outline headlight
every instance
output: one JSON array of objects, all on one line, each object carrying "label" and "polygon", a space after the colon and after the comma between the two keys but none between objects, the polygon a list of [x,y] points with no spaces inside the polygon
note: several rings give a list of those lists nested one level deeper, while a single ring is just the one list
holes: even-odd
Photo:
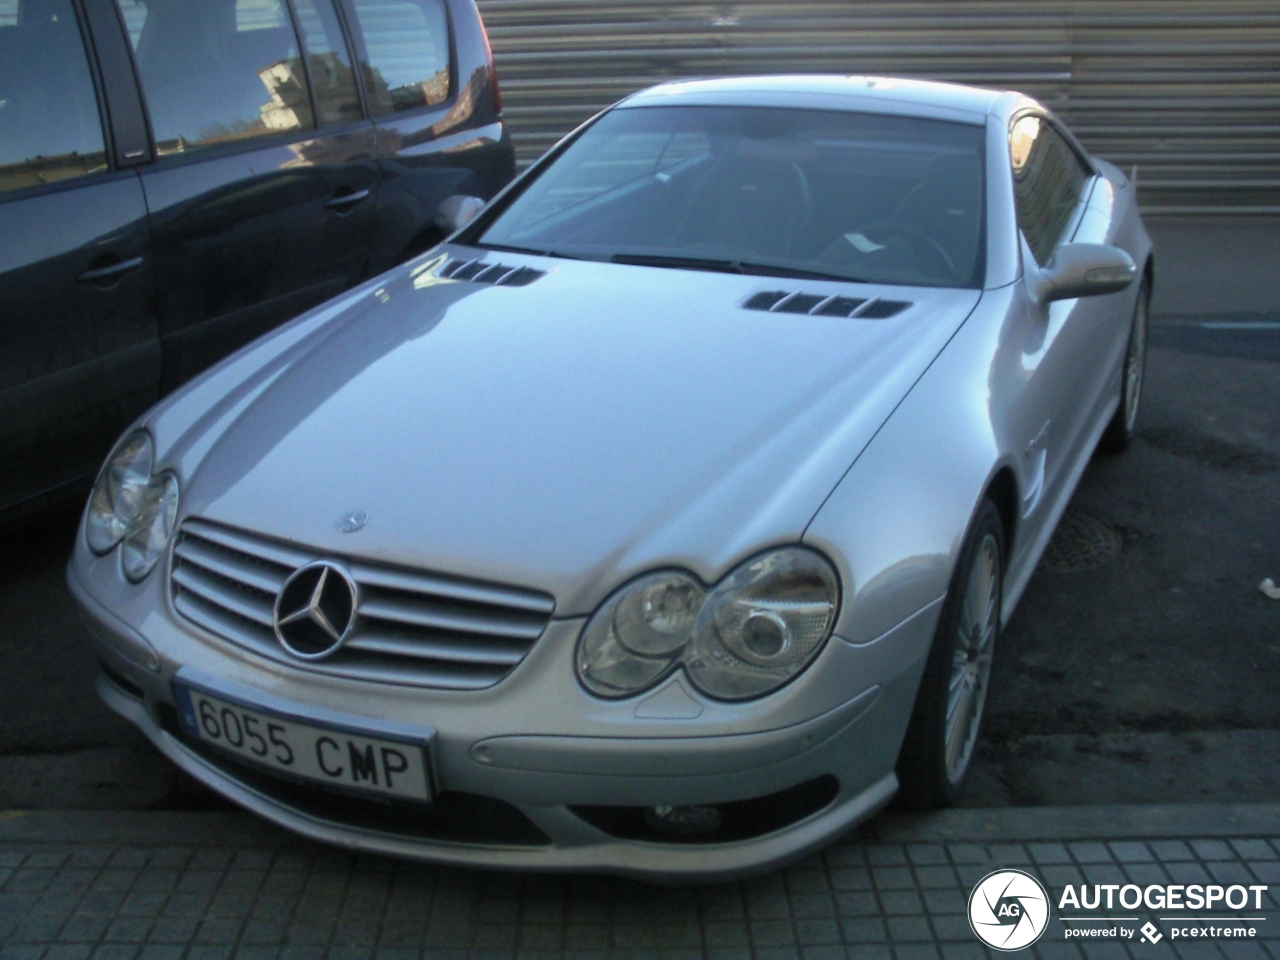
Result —
[{"label": "headlight", "polygon": [[838,582],[831,564],[814,552],[796,549],[776,551],[757,558],[737,568],[712,592],[699,618],[686,668],[693,683],[711,697],[735,700],[757,696],[784,684],[813,661],[833,629],[838,607]]},{"label": "headlight", "polygon": [[610,699],[629,696],[655,685],[682,664],[694,685],[711,697],[729,700],[749,699],[777,689],[809,665],[827,640],[835,624],[839,595],[838,579],[828,560],[805,548],[784,548],[751,559],[734,570],[709,593],[690,575],[673,571],[646,575],[613,594],[591,619],[579,643],[576,660],[579,677],[591,692]]},{"label": "headlight", "polygon": [[150,482],[154,456],[151,440],[146,433],[135,433],[117,447],[108,460],[101,473],[91,496],[86,523],[86,538],[89,546],[95,553],[106,554],[123,539],[139,516],[143,506],[144,495]]},{"label": "headlight", "polygon": [[170,473],[152,480],[144,492],[142,508],[123,544],[121,559],[126,577],[133,582],[140,582],[154,568],[172,536],[178,511],[179,489],[177,478]]},{"label": "headlight", "polygon": [[687,646],[707,594],[693,577],[677,572],[644,576],[613,595],[590,621],[579,644],[577,659],[579,676],[590,691],[604,697],[627,696],[652,684],[676,667]]},{"label": "headlight", "polygon": [[136,583],[145,578],[155,566],[171,539],[178,514],[179,488],[177,477],[169,473],[153,477],[154,449],[148,434],[140,432],[130,436],[117,447],[106,463],[91,494],[85,527],[86,542],[99,556],[108,553],[123,542],[121,553],[122,566],[127,579]]}]

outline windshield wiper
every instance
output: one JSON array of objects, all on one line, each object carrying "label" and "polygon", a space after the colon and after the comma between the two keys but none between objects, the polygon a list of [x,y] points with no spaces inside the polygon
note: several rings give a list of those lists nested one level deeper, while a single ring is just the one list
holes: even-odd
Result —
[{"label": "windshield wiper", "polygon": [[737,260],[640,254],[615,254],[609,259],[614,263],[741,274],[747,275],[770,276],[804,279],[831,280],[845,282],[868,282],[859,278],[779,265]]},{"label": "windshield wiper", "polygon": [[483,249],[543,256],[551,255],[550,251],[535,249],[513,245],[479,242],[473,242],[468,245]]},{"label": "windshield wiper", "polygon": [[548,249],[536,249],[512,245],[481,242],[474,242],[467,245],[483,249],[565,259],[581,260],[602,262],[609,259],[602,255],[591,256],[582,254],[574,254]]}]

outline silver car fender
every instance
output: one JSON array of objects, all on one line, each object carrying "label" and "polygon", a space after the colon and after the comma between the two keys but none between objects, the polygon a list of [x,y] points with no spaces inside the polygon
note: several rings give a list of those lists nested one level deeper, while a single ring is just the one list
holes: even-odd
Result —
[{"label": "silver car fender", "polygon": [[991,377],[1017,287],[1013,286],[985,292],[978,306],[851,467],[808,526],[803,541],[827,553],[837,565],[844,587],[844,601],[835,632],[853,644],[870,642],[945,594],[969,521],[979,501],[1003,469],[1013,481],[1009,507],[1016,516],[1022,466],[1011,448],[1016,441],[999,418],[1008,405]]}]

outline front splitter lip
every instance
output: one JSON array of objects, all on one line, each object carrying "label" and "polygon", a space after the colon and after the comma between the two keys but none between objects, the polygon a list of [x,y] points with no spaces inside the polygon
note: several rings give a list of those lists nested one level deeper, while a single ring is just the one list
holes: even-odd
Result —
[{"label": "front splitter lip", "polygon": [[[140,728],[164,755],[194,778],[237,804],[282,827],[317,841],[363,852],[457,866],[534,871],[608,873],[653,881],[686,883],[727,880],[760,873],[799,859],[827,844],[855,823],[865,820],[887,804],[899,787],[892,772],[858,794],[841,794],[823,811],[771,835],[727,844],[671,845],[619,840],[577,821],[574,832],[584,838],[572,844],[557,843],[536,847],[462,844],[414,839],[336,824],[292,809],[236,781],[199,757],[159,726],[143,703],[118,690],[105,676],[99,676],[98,691],[107,705]],[[521,808],[535,823],[573,816],[566,808]]]}]

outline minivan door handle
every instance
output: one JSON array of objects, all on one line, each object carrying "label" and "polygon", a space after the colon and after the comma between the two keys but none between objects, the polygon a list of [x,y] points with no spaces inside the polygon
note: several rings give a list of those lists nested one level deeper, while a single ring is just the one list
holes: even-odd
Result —
[{"label": "minivan door handle", "polygon": [[122,276],[138,269],[143,265],[144,257],[138,256],[109,265],[88,270],[75,277],[78,282],[102,285],[109,285]]},{"label": "minivan door handle", "polygon": [[367,198],[370,194],[370,190],[366,189],[362,189],[342,194],[333,197],[325,203],[326,208],[339,211],[344,211],[355,204]]}]

